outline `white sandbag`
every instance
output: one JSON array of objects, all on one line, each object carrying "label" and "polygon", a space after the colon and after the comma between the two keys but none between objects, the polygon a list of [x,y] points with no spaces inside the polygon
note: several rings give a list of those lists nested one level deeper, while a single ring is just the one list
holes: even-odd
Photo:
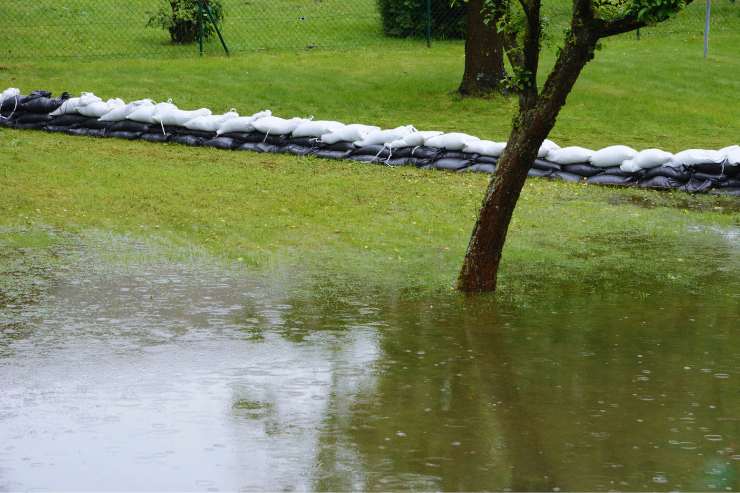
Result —
[{"label": "white sandbag", "polygon": [[670,162],[673,157],[673,154],[659,149],[647,149],[637,153],[632,159],[635,165],[642,169],[648,169],[662,166]]},{"label": "white sandbag", "polygon": [[0,93],[0,105],[2,104],[5,99],[9,99],[18,96],[20,96],[20,90],[17,88],[9,88]]},{"label": "white sandbag", "polygon": [[269,135],[286,135],[292,133],[297,128],[299,124],[309,121],[301,118],[284,119],[279,117],[269,116],[256,120],[253,124],[256,130]]},{"label": "white sandbag", "polygon": [[545,139],[539,148],[537,157],[540,159],[544,159],[550,151],[554,151],[555,150],[560,149],[560,146],[554,142],[548,139]]},{"label": "white sandbag", "polygon": [[727,159],[728,155],[731,153],[735,152],[736,150],[740,150],[740,145],[733,145],[722,148],[717,152],[720,152]]},{"label": "white sandbag", "polygon": [[467,143],[463,149],[463,152],[477,154],[494,157],[500,157],[506,146],[506,142],[500,143],[487,140],[480,140]]},{"label": "white sandbag", "polygon": [[566,148],[554,149],[548,152],[546,156],[546,159],[551,162],[563,165],[583,163],[588,163],[594,152],[593,150],[577,146],[564,147]]},{"label": "white sandbag", "polygon": [[425,140],[424,145],[437,148],[455,151],[461,151],[468,143],[481,140],[477,137],[462,133],[446,133]]},{"label": "white sandbag", "polygon": [[128,115],[126,119],[143,123],[151,123],[149,124],[157,123],[154,119],[155,115],[160,111],[165,111],[177,109],[175,105],[169,102],[164,103],[159,103],[155,105],[149,105],[145,104]]},{"label": "white sandbag", "polygon": [[443,132],[437,131],[418,131],[409,134],[402,139],[400,139],[405,145],[398,147],[415,147],[422,146],[426,140],[443,134]]},{"label": "white sandbag", "polygon": [[626,160],[630,160],[637,155],[637,151],[630,147],[622,145],[615,145],[613,146],[605,147],[593,153],[590,159],[591,165],[603,168],[619,166]]},{"label": "white sandbag", "polygon": [[100,101],[85,105],[81,105],[77,110],[80,115],[91,117],[100,118],[111,110],[125,106],[125,102],[123,100],[115,98],[117,99],[110,99],[106,102]]},{"label": "white sandbag", "polygon": [[395,129],[379,130],[370,133],[363,138],[353,142],[360,147],[374,145],[383,145],[404,138],[410,134],[415,133],[416,129],[412,125],[407,125],[394,128]]},{"label": "white sandbag", "polygon": [[324,134],[320,137],[321,142],[328,144],[334,144],[338,142],[353,142],[364,139],[368,135],[373,132],[380,130],[380,127],[360,124],[350,124],[330,133]]},{"label": "white sandbag", "polygon": [[216,115],[200,116],[188,121],[183,126],[189,129],[211,132],[216,132],[223,123],[231,119],[238,118],[239,114],[235,111],[231,111],[221,115]]},{"label": "white sandbag", "polygon": [[632,159],[627,159],[622,162],[619,166],[621,170],[627,172],[631,173],[635,173],[641,170],[640,166]]},{"label": "white sandbag", "polygon": [[733,146],[725,151],[725,161],[726,165],[733,166],[740,166],[740,146]]},{"label": "white sandbag", "polygon": [[153,106],[153,102],[149,99],[145,99],[132,102],[112,109],[107,113],[103,115],[98,119],[101,121],[119,121],[123,120],[137,109],[147,105]]},{"label": "white sandbag", "polygon": [[700,164],[721,164],[725,159],[725,155],[718,151],[698,149],[688,149],[675,154],[672,159],[667,165],[672,167],[689,166]]},{"label": "white sandbag", "polygon": [[82,92],[80,98],[80,106],[87,106],[95,103],[102,102],[102,98],[98,97],[93,93]]},{"label": "white sandbag", "polygon": [[272,112],[269,110],[265,110],[250,116],[240,117],[226,120],[222,123],[217,130],[217,135],[234,132],[253,132],[256,130],[253,124],[256,120],[271,116]]},{"label": "white sandbag", "polygon": [[197,117],[211,115],[211,109],[203,108],[195,110],[183,110],[176,108],[166,108],[158,110],[153,116],[154,122],[166,126],[183,126],[189,121]]},{"label": "white sandbag", "polygon": [[80,105],[80,100],[79,96],[74,98],[70,98],[63,102],[61,106],[54,111],[50,113],[50,116],[58,116],[68,114],[76,114],[78,109]]},{"label": "white sandbag", "polygon": [[296,138],[307,137],[319,137],[324,134],[333,132],[345,126],[343,123],[335,121],[327,121],[318,120],[314,121],[309,121],[299,124],[292,133],[292,136]]}]

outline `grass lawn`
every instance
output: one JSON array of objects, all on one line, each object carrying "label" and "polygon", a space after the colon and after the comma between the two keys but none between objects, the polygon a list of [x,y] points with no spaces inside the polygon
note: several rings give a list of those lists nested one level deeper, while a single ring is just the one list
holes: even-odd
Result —
[{"label": "grass lawn", "polygon": [[[203,246],[217,254],[264,270],[292,264],[315,278],[325,274],[333,283],[417,292],[449,289],[455,280],[488,176],[419,170],[120,141],[88,139],[26,131],[0,130],[0,223],[17,238],[18,227],[37,232],[49,227],[74,232],[96,229],[160,236],[176,243]],[[218,112],[234,107],[246,114],[268,107],[281,116],[301,115],[390,126],[413,123],[417,128],[461,131],[496,140],[506,139],[515,102],[507,99],[462,100],[453,93],[462,70],[463,55],[460,43],[436,43],[431,50],[413,44],[366,50],[256,53],[233,57],[121,60],[10,60],[0,67],[0,86],[75,92],[91,90],[104,97],[172,99],[182,107],[209,107]],[[721,235],[740,226],[737,199],[580,186],[529,180],[516,215],[504,259],[501,288],[508,293],[530,293],[551,284],[595,291],[618,285],[636,291],[681,286],[690,289],[709,276],[737,284],[738,248]],[[551,137],[559,143],[598,147],[617,143],[675,151],[692,147],[715,148],[737,143],[740,132],[737,103],[740,91],[739,33],[721,29],[713,38],[711,58],[702,60],[700,28],[693,33],[665,33],[608,40],[576,85]]]}]

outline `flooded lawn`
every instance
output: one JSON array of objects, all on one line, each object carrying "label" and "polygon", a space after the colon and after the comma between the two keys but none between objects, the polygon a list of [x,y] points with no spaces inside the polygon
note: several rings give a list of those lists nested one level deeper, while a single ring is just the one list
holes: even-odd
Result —
[{"label": "flooded lawn", "polygon": [[60,253],[52,276],[33,270],[34,282],[25,295],[0,301],[0,490],[396,490],[738,490],[740,486],[740,341],[740,295],[736,284],[738,236],[724,235],[715,254],[726,256],[727,271],[686,292],[616,290],[588,296],[557,287],[523,301],[466,300],[452,294],[417,300],[380,292],[324,297],[309,289],[294,290],[290,272],[268,278],[200,254],[165,256],[155,246],[125,238],[101,235]]}]

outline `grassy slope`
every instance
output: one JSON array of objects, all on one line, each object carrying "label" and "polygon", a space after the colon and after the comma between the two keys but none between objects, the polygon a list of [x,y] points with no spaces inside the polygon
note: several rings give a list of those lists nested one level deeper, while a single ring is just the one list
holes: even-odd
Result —
[{"label": "grassy slope", "polygon": [[[409,288],[450,286],[457,270],[487,177],[432,172],[137,143],[83,139],[29,132],[0,131],[1,223],[47,223],[67,229],[98,227],[127,231],[161,232],[176,239],[207,245],[214,251],[261,266],[286,258],[316,271],[341,269],[350,278]],[[409,123],[423,129],[458,130],[496,139],[505,138],[514,106],[509,100],[461,100],[452,93],[462,68],[461,45],[437,43],[431,51],[417,47],[368,51],[252,54],[227,59],[123,60],[10,62],[0,69],[0,86],[95,92],[103,96],[172,98],[183,107],[208,106],[218,111],[234,106],[246,113],[270,107],[279,115],[307,115],[388,126]],[[528,185],[514,223],[504,269],[504,285],[523,291],[546,281],[573,280],[587,286],[652,281],[688,285],[726,265],[728,255],[717,235],[690,225],[726,228],[738,225],[736,201],[628,190],[621,191],[534,181]],[[740,89],[738,47],[740,34],[721,30],[713,39],[712,57],[701,60],[701,34],[647,34],[639,43],[629,36],[609,41],[578,82],[552,136],[561,143],[598,147],[618,142],[640,147],[718,147],[737,142],[740,126],[735,110]],[[634,202],[668,206],[646,210]],[[718,252],[707,262],[707,251]]]},{"label": "grassy slope", "polygon": [[[268,267],[288,262],[312,273],[337,272],[348,280],[395,289],[444,289],[450,286],[463,254],[487,176],[475,174],[459,174],[319,160],[109,140],[100,140],[18,131],[0,133],[2,194],[0,200],[3,222],[10,224],[46,224],[72,231],[93,228],[168,236],[176,242],[193,242],[231,258],[241,258],[246,264]],[[710,228],[728,228],[738,223],[736,202],[731,200],[559,184],[534,179],[526,188],[510,236],[504,272],[506,286],[524,292],[552,282],[576,282],[589,288],[626,283],[635,288],[652,283],[690,286],[707,274],[715,275],[719,265],[727,265],[728,253]]]}]

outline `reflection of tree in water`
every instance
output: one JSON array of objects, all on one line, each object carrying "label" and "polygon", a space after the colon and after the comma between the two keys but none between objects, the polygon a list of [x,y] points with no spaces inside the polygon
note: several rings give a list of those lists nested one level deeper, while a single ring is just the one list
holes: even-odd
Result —
[{"label": "reflection of tree in water", "polygon": [[[381,356],[370,370],[377,384],[359,395],[333,390],[319,448],[316,487],[322,489],[360,488],[365,489],[411,488],[463,490],[512,488],[518,490],[635,488],[639,489],[708,488],[711,484],[696,482],[704,473],[708,457],[716,457],[730,470],[735,471],[737,422],[732,413],[740,403],[727,380],[736,379],[737,358],[731,337],[740,314],[733,303],[702,305],[689,294],[635,299],[626,295],[580,298],[562,293],[543,297],[540,305],[523,309],[450,299],[413,302],[376,302],[377,318],[386,324],[381,332]],[[713,443],[714,435],[722,436],[721,443]]]}]

